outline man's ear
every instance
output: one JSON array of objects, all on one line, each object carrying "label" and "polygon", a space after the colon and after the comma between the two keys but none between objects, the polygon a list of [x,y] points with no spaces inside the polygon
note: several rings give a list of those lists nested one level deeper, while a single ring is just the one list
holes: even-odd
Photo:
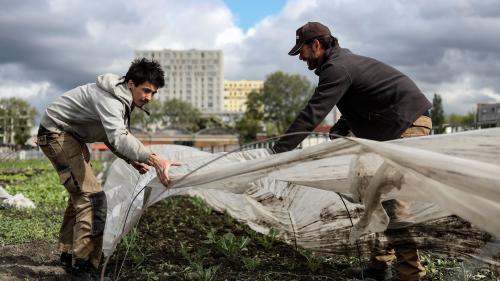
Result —
[{"label": "man's ear", "polygon": [[321,49],[321,45],[320,42],[316,39],[314,39],[312,45],[312,47],[315,52],[319,51],[320,47]]},{"label": "man's ear", "polygon": [[132,88],[133,87],[135,87],[135,85],[132,80],[128,80],[127,85],[130,91]]}]

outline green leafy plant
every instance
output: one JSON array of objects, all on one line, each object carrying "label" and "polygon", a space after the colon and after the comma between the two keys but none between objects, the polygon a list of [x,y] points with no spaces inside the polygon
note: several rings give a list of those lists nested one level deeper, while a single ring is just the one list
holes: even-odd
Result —
[{"label": "green leafy plant", "polygon": [[180,202],[173,197],[169,197],[164,200],[163,199],[163,204],[164,204],[166,208],[173,209],[177,209],[178,207],[178,202]]},{"label": "green leafy plant", "polygon": [[255,235],[255,238],[260,245],[261,245],[267,250],[271,249],[274,244],[277,240],[277,239],[279,232],[277,229],[273,228],[271,228],[268,233],[269,234],[263,235]]},{"label": "green leafy plant", "polygon": [[11,184],[15,182],[21,182],[26,180],[27,178],[28,177],[24,174],[2,174],[4,175],[0,175],[0,182],[5,182]]},{"label": "green leafy plant", "polygon": [[150,271],[145,268],[140,268],[140,270],[137,275],[138,278],[137,279],[149,281],[157,281],[161,278],[157,275],[157,273]]},{"label": "green leafy plant", "polygon": [[225,234],[221,237],[216,236],[214,231],[212,229],[207,235],[209,244],[213,244],[218,252],[227,257],[232,259],[236,257],[241,251],[246,250],[246,247],[251,240],[247,236],[238,238],[231,232]]},{"label": "green leafy plant", "polygon": [[494,272],[489,270],[486,268],[477,267],[477,265],[471,264],[466,264],[455,259],[449,258],[442,258],[444,257],[424,253],[420,253],[420,258],[423,265],[426,269],[428,273],[427,278],[429,280],[466,280],[464,281],[473,280],[498,280],[498,276]]},{"label": "green leafy plant", "polygon": [[180,244],[180,252],[183,258],[187,260],[187,261],[191,261],[191,257],[189,253],[188,246],[187,248],[186,243],[181,241]]},{"label": "green leafy plant", "polygon": [[235,225],[235,221],[227,211],[224,211],[223,217],[224,219],[224,223],[227,225]]},{"label": "green leafy plant", "polygon": [[122,243],[128,253],[128,256],[131,261],[138,266],[140,265],[146,260],[147,256],[142,250],[140,246],[139,239],[140,241],[140,235],[136,228],[133,228],[124,238]]},{"label": "green leafy plant", "polygon": [[301,255],[306,258],[306,263],[308,268],[311,272],[315,272],[318,271],[318,270],[324,262],[325,260],[323,257],[315,255],[311,252],[307,251],[303,251],[302,250]]},{"label": "green leafy plant", "polygon": [[264,278],[265,281],[273,281],[273,280],[270,276],[266,275]]},{"label": "green leafy plant", "polygon": [[242,259],[245,269],[249,271],[255,271],[255,270],[260,264],[260,259],[257,257],[252,258],[244,257]]},{"label": "green leafy plant", "polygon": [[36,169],[39,170],[53,170],[53,168],[51,164],[48,159],[35,159],[33,160],[5,160],[0,162],[0,173],[4,173],[8,172],[19,171],[19,170],[24,171]]},{"label": "green leafy plant", "polygon": [[212,212],[212,208],[201,198],[196,196],[192,198],[191,197],[191,201],[194,206],[204,215],[210,215]]},{"label": "green leafy plant", "polygon": [[216,275],[217,272],[219,267],[217,266],[213,266],[206,268],[204,268],[202,264],[198,262],[194,262],[187,268],[186,269],[184,275],[187,280],[198,281],[209,281],[213,280]]}]

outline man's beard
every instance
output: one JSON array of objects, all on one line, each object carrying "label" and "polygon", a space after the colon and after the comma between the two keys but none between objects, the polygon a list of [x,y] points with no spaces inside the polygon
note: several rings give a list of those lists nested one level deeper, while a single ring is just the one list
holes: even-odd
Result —
[{"label": "man's beard", "polygon": [[307,60],[308,69],[310,70],[314,70],[315,69],[319,66],[320,62],[320,58],[318,57],[314,57],[314,56],[312,53],[311,55]]}]

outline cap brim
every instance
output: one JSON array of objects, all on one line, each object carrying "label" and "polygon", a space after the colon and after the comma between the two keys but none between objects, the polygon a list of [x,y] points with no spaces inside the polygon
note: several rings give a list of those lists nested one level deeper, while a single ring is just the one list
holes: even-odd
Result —
[{"label": "cap brim", "polygon": [[291,56],[295,56],[295,55],[299,54],[300,51],[304,44],[304,42],[300,42],[298,43],[290,50],[288,54]]}]

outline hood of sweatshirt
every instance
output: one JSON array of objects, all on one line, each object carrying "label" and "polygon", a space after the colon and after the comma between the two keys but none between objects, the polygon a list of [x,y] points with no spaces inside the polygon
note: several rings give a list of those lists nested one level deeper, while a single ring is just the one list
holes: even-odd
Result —
[{"label": "hood of sweatshirt", "polygon": [[133,99],[131,91],[128,88],[126,84],[121,84],[117,86],[117,84],[123,81],[123,78],[114,74],[108,73],[106,74],[102,74],[97,77],[96,85],[103,90],[114,95],[115,96],[128,107],[129,110],[131,110],[133,102]]}]

